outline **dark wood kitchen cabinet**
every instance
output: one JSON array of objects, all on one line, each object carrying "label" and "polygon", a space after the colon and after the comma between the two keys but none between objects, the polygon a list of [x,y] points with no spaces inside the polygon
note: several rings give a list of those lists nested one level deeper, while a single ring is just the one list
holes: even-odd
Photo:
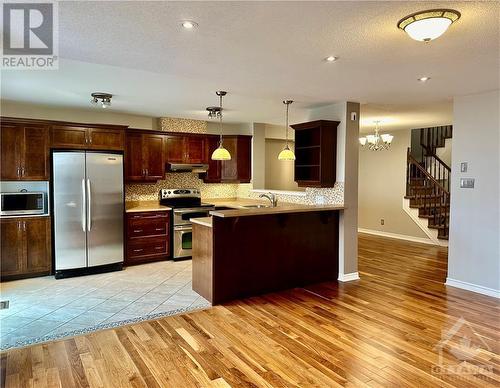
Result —
[{"label": "dark wood kitchen cabinet", "polygon": [[127,251],[125,264],[130,265],[153,261],[169,259],[170,253],[170,211],[152,211],[150,212],[137,212],[127,213]]},{"label": "dark wood kitchen cabinet", "polygon": [[[215,161],[209,160],[209,168],[204,178],[205,183],[217,183],[221,182],[234,183],[249,183],[251,180],[251,143],[252,137],[243,135],[231,135],[223,137],[223,141],[224,147],[228,150],[231,155],[231,160],[225,161]],[[219,136],[212,136],[207,139],[207,150],[208,158],[210,158],[212,153],[219,145]]]},{"label": "dark wood kitchen cabinet", "polygon": [[200,135],[168,135],[165,140],[165,150],[166,158],[165,156],[166,163],[176,163],[199,164],[207,162],[205,143],[206,143],[206,136]]},{"label": "dark wood kitchen cabinet", "polygon": [[164,178],[165,170],[163,136],[154,134],[147,134],[131,132],[126,134],[125,167],[126,182],[141,182],[146,183],[151,182],[155,182]]},{"label": "dark wood kitchen cabinet", "polygon": [[123,129],[105,128],[92,128],[75,125],[53,125],[51,131],[51,147],[56,148],[83,149],[104,150],[124,150],[125,133]]},{"label": "dark wood kitchen cabinet", "polygon": [[295,130],[295,152],[296,158],[294,166],[294,175],[299,187],[334,187],[336,179],[336,160],[337,138],[337,127],[339,122],[335,121],[321,120],[292,125],[291,127]]},{"label": "dark wood kitchen cabinet", "polygon": [[50,217],[26,217],[24,218],[9,218],[0,220],[1,250],[0,262],[1,276],[2,280],[6,280],[17,279],[50,274],[51,270],[51,248]]},{"label": "dark wood kitchen cabinet", "polygon": [[49,134],[47,126],[30,124],[16,123],[11,123],[2,121],[1,128],[1,180],[49,180]]}]

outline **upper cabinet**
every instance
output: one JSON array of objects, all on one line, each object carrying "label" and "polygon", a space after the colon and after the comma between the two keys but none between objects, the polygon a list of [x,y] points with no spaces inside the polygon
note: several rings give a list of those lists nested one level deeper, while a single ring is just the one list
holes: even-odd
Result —
[{"label": "upper cabinet", "polygon": [[2,180],[49,180],[49,144],[48,127],[43,125],[16,123],[10,123],[2,120],[0,132],[1,150],[1,162],[0,175]]},{"label": "upper cabinet", "polygon": [[53,125],[51,131],[51,146],[55,148],[87,149],[106,150],[123,150],[125,134],[123,129],[103,128],[90,128],[74,125]]},{"label": "upper cabinet", "polygon": [[207,140],[207,144],[206,148],[209,161],[209,168],[204,178],[205,183],[217,183],[221,182],[228,183],[249,183],[251,180],[251,136],[237,135],[223,136],[223,141],[224,147],[228,150],[231,155],[231,160],[225,161],[214,161],[210,160],[211,153],[219,146],[219,136],[210,136]]},{"label": "upper cabinet", "polygon": [[175,164],[180,163],[194,164],[207,163],[206,150],[206,136],[202,135],[177,135],[169,134],[166,138],[165,146],[166,162]]},{"label": "upper cabinet", "polygon": [[164,149],[164,135],[149,134],[138,132],[131,132],[126,134],[125,165],[125,176],[127,182],[144,182],[148,183],[163,179],[165,172]]},{"label": "upper cabinet", "polygon": [[294,174],[299,187],[333,187],[336,180],[336,160],[337,138],[337,127],[340,122],[334,121],[319,120],[290,126],[295,130],[295,154],[296,156]]}]

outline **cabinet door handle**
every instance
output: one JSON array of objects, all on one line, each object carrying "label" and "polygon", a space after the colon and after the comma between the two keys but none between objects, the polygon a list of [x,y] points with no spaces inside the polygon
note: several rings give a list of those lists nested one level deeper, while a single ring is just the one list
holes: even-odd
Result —
[{"label": "cabinet door handle", "polygon": [[148,169],[144,170],[146,171],[146,174],[144,175],[149,175],[149,173]]},{"label": "cabinet door handle", "polygon": [[21,229],[21,221],[17,221],[18,230],[20,231]]},{"label": "cabinet door handle", "polygon": [[142,249],[134,249],[133,252],[141,252],[144,250]]},{"label": "cabinet door handle", "polygon": [[142,229],[136,229],[138,230],[133,230],[134,233],[139,233],[143,231]]},{"label": "cabinet door handle", "polygon": [[25,167],[22,167],[21,170],[21,176],[24,176],[25,174]]},{"label": "cabinet door handle", "polygon": [[155,228],[156,231],[162,231],[165,229],[161,228]]},{"label": "cabinet door handle", "polygon": [[20,177],[20,173],[21,169],[20,167],[17,167],[16,172],[17,177]]},{"label": "cabinet door handle", "polygon": [[155,247],[155,250],[161,250],[164,248],[161,246],[157,247]]},{"label": "cabinet door handle", "polygon": [[27,232],[26,231],[26,223],[27,222],[23,221],[23,231]]}]

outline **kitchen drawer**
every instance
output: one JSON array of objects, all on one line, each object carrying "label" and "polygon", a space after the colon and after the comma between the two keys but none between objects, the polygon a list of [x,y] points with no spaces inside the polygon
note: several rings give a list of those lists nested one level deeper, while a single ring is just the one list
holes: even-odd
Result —
[{"label": "kitchen drawer", "polygon": [[169,253],[169,243],[168,238],[159,238],[154,237],[150,238],[143,238],[135,240],[130,240],[127,247],[127,261],[134,261],[141,260],[149,258],[153,258],[157,256],[167,256]]},{"label": "kitchen drawer", "polygon": [[170,212],[168,211],[161,211],[157,212],[153,211],[148,211],[144,212],[135,212],[127,213],[127,218],[130,220],[145,220],[164,219],[168,219],[169,217]]},{"label": "kitchen drawer", "polygon": [[128,219],[128,237],[131,238],[143,237],[152,236],[164,236],[169,235],[169,225],[168,218],[156,218],[148,219],[141,218],[137,219]]}]

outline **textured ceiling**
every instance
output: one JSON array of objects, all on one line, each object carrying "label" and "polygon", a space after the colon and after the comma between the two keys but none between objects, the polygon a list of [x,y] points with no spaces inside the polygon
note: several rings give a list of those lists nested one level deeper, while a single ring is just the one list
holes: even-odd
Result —
[{"label": "textured ceiling", "polygon": [[[298,101],[293,107],[299,119],[301,109],[344,99],[367,104],[366,112],[401,115],[412,111],[411,106],[422,108],[437,103],[446,109],[436,116],[448,114],[451,97],[499,88],[499,2],[354,2],[201,2],[73,1],[60,3],[60,71],[3,71],[2,76],[2,99],[87,107],[91,91],[105,91],[115,94],[112,110],[148,115],[205,118],[204,107],[218,103],[214,91],[221,88],[230,91],[226,101],[228,121],[279,122],[282,118],[282,99],[286,97]],[[397,20],[411,12],[436,7],[451,7],[460,11],[463,17],[441,37],[428,44],[414,41],[396,27]],[[193,31],[182,30],[179,22],[186,19],[195,20],[200,27]],[[322,60],[330,54],[341,58],[332,64]],[[423,75],[432,76],[431,82],[421,83],[416,80]]]}]

